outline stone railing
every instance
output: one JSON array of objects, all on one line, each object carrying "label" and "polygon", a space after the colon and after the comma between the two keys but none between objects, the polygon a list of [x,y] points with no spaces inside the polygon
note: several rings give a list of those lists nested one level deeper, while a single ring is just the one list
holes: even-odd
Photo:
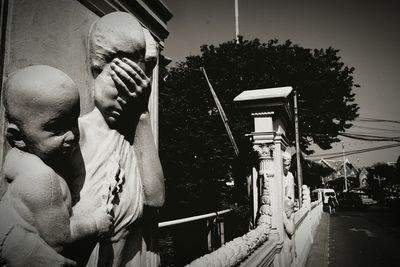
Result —
[{"label": "stone railing", "polygon": [[[226,209],[210,213],[189,217],[168,221],[158,223],[158,228],[164,228],[183,224],[198,221],[205,221],[207,230],[207,245],[208,251],[212,251],[215,247],[212,240],[218,238],[221,245],[225,244],[225,237],[224,216],[232,212],[232,209]],[[218,231],[213,231],[213,228],[217,230]]]},{"label": "stone railing", "polygon": [[187,265],[193,267],[214,266],[218,267],[227,266],[235,266],[246,258],[259,247],[268,239],[270,228],[267,224],[261,224],[255,229],[240,237],[236,238],[229,242],[225,244],[221,247],[215,251],[199,258]]},{"label": "stone railing", "polygon": [[[274,235],[270,235],[270,228],[265,224],[261,224],[255,229],[243,236],[235,239],[225,244],[215,251],[199,258],[187,265],[191,267],[214,266],[218,267],[241,266],[268,266],[275,261],[277,266],[281,266],[279,258],[288,256],[281,254],[285,242],[278,236]],[[322,202],[319,200],[311,203],[308,207],[304,206],[295,213],[295,219],[296,230],[294,236],[294,259],[290,266],[304,266],[314,238],[315,232],[320,220],[322,212]]]},{"label": "stone railing", "polygon": [[289,141],[286,136],[288,131],[292,131],[292,115],[290,109],[289,100],[292,91],[292,87],[283,87],[245,91],[233,100],[249,111],[254,120],[254,131],[247,135],[252,139],[254,149],[258,156],[258,166],[253,168],[250,188],[252,188],[251,196],[253,207],[253,223],[258,226],[248,233],[225,244],[217,250],[193,261],[187,266],[267,266],[271,265],[288,267],[293,266],[304,266],[313,240],[314,231],[319,222],[322,210],[322,203],[318,201],[312,203],[310,199],[310,190],[306,185],[302,186],[302,199],[301,208],[294,213],[294,176],[288,171],[290,164]]},{"label": "stone railing", "polygon": [[295,257],[292,266],[304,266],[306,262],[314,237],[316,229],[319,224],[322,212],[322,203],[319,199],[318,201],[312,202],[310,207],[304,206],[299,210],[295,213],[295,220],[296,230],[294,236],[294,241]]}]

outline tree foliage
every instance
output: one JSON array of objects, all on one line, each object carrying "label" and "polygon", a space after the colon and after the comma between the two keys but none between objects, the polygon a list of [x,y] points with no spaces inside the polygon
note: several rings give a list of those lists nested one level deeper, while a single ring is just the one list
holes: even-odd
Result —
[{"label": "tree foliage", "polygon": [[390,165],[386,163],[377,163],[372,166],[367,168],[367,170],[370,176],[370,184],[375,178],[375,180],[380,179],[384,179],[383,185],[384,183],[386,186],[390,186],[394,184],[399,184],[400,182],[400,178],[398,174],[399,174],[397,166]]},{"label": "tree foliage", "polygon": [[219,195],[214,193],[209,183],[219,185],[218,180],[229,179],[232,173],[231,169],[234,152],[220,118],[205,79],[199,68],[204,67],[228,117],[230,126],[241,151],[240,164],[245,165],[244,160],[250,160],[250,146],[244,135],[251,132],[253,127],[250,116],[241,111],[233,101],[234,97],[244,90],[286,86],[292,86],[299,94],[299,118],[302,150],[306,153],[312,153],[309,147],[313,142],[323,149],[330,149],[332,143],[338,141],[338,133],[343,132],[351,126],[351,121],[357,117],[358,106],[354,102],[353,88],[358,87],[353,80],[354,68],[346,67],[338,55],[339,50],[330,47],[326,49],[308,49],[287,41],[281,44],[275,39],[262,44],[258,39],[248,40],[241,38],[238,43],[234,40],[223,43],[217,46],[204,44],[201,48],[201,55],[188,56],[184,62],[179,63],[168,71],[168,78],[160,86],[160,152],[167,179],[167,184],[170,200],[178,195],[182,199],[188,199],[188,203],[210,202],[210,208]]}]

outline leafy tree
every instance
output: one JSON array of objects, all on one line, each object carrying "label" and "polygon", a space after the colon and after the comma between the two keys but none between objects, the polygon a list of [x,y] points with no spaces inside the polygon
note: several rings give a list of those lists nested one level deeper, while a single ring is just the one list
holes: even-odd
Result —
[{"label": "leafy tree", "polygon": [[384,179],[382,183],[381,184],[381,188],[384,184],[386,186],[390,186],[394,184],[399,184],[400,182],[400,178],[397,174],[397,170],[396,166],[393,166],[386,163],[376,163],[371,167],[367,168],[368,173],[370,174],[370,178],[373,179]]},{"label": "leafy tree", "polygon": [[377,163],[372,166],[367,168],[368,174],[369,172],[368,182],[371,192],[376,199],[383,202],[384,197],[388,192],[388,188],[395,184],[400,184],[400,178],[396,166],[393,166],[386,163]]},{"label": "leafy tree", "polygon": [[[234,152],[224,128],[204,77],[198,68],[204,67],[229,119],[229,124],[240,147],[240,165],[251,165],[251,148],[245,134],[251,132],[253,127],[249,116],[239,109],[233,101],[234,97],[244,90],[285,86],[291,86],[299,92],[299,115],[302,151],[306,153],[312,153],[309,147],[313,142],[325,150],[331,148],[331,144],[338,141],[338,134],[351,127],[351,121],[357,117],[358,106],[354,102],[353,88],[358,87],[353,80],[354,68],[346,67],[338,55],[339,50],[330,47],[326,49],[312,49],[304,48],[289,41],[280,44],[276,39],[262,44],[258,39],[245,40],[241,37],[238,43],[234,40],[222,43],[218,46],[204,44],[201,48],[201,55],[189,56],[185,60],[169,70],[167,79],[160,87],[160,153],[167,179],[167,201],[172,204],[179,196],[181,208],[189,213],[194,210],[199,210],[208,205],[209,209],[219,208],[214,204],[222,201],[215,187],[224,187],[223,183],[217,182],[232,178],[232,161],[235,157]],[[225,200],[231,196],[227,193]]]}]

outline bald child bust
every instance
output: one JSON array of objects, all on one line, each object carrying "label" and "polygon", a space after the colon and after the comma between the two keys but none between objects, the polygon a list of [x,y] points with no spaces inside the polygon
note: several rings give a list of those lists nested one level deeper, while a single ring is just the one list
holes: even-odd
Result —
[{"label": "bald child bust", "polygon": [[66,74],[52,67],[39,65],[25,68],[11,75],[5,83],[4,104],[6,111],[7,126],[6,130],[7,138],[12,148],[7,154],[4,165],[3,174],[7,186],[6,191],[0,202],[0,245],[1,259],[9,266],[21,266],[39,261],[42,265],[61,266],[74,263],[59,254],[68,246],[81,239],[86,237],[106,235],[110,230],[113,219],[111,215],[107,214],[105,204],[91,213],[75,215],[72,210],[71,195],[68,185],[73,176],[70,172],[73,153],[77,151],[79,138],[78,119],[80,111],[79,106],[79,95],[76,85]]}]

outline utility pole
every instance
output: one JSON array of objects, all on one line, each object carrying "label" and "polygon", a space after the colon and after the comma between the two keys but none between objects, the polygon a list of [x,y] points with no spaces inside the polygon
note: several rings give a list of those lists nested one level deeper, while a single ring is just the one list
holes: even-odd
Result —
[{"label": "utility pole", "polygon": [[343,160],[344,176],[344,183],[345,187],[344,191],[347,192],[348,190],[347,181],[347,177],[346,164],[345,151],[344,142],[342,142],[342,148]]},{"label": "utility pole", "polygon": [[235,33],[236,43],[239,43],[239,11],[238,0],[235,0]]},{"label": "utility pole", "polygon": [[301,207],[302,203],[302,176],[301,159],[300,161],[301,154],[299,142],[299,127],[298,116],[297,95],[297,91],[294,91],[294,109],[295,129],[295,133],[296,153],[297,173],[298,185],[299,203],[299,207]]}]

